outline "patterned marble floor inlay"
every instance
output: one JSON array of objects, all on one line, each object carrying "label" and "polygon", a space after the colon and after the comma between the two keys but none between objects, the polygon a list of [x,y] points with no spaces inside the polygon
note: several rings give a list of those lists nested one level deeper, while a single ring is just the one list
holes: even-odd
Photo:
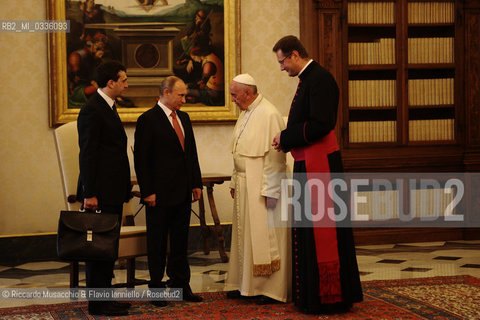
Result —
[{"label": "patterned marble floor inlay", "polygon": [[[0,278],[21,279],[34,276],[39,276],[47,274],[61,274],[68,273],[69,271],[69,267],[65,267],[58,269],[31,270],[22,269],[19,267],[14,267],[1,271],[0,274]],[[1,285],[1,281],[0,279],[0,283]]]},{"label": "patterned marble floor inlay", "polygon": [[480,264],[466,264],[464,265],[460,266],[463,268],[480,268]]},{"label": "patterned marble floor inlay", "polygon": [[214,275],[222,275],[226,273],[226,271],[220,270],[207,270],[209,271],[204,271],[203,274]]},{"label": "patterned marble floor inlay", "polygon": [[402,260],[388,259],[384,259],[377,262],[377,263],[394,264],[399,264],[404,262],[408,260]]},{"label": "patterned marble floor inlay", "polygon": [[439,256],[432,259],[439,260],[458,260],[462,258],[460,257],[455,257],[443,256]]},{"label": "patterned marble floor inlay", "polygon": [[432,270],[431,268],[420,268],[408,267],[410,268],[402,269],[401,271],[418,272],[426,272]]},{"label": "patterned marble floor inlay", "polygon": [[[360,246],[356,248],[361,281],[378,280],[387,280],[417,278],[426,278],[438,276],[446,276],[469,275],[480,279],[480,241],[457,241],[391,244]],[[65,288],[69,286],[69,264],[57,261],[44,261],[42,262],[32,262],[16,265],[8,264],[0,265],[0,288],[31,288],[36,287],[59,288]],[[228,263],[222,263],[218,251],[212,251],[208,256],[201,252],[193,252],[188,255],[191,269],[191,287],[194,292],[212,292],[225,290],[225,281],[228,269]],[[149,279],[147,257],[136,258],[136,279]],[[113,283],[123,282],[126,278],[126,269],[121,263],[117,263]],[[28,301],[16,300],[2,300],[2,307],[12,307],[32,304]],[[85,285],[84,263],[80,263],[80,285]]]}]

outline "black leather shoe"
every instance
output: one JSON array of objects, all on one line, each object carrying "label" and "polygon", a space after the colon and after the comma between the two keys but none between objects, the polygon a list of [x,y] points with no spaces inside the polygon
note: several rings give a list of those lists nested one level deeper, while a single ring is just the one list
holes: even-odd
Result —
[{"label": "black leather shoe", "polygon": [[263,296],[258,297],[255,302],[256,302],[257,305],[262,305],[275,304],[280,302],[276,300],[266,296],[261,295]]},{"label": "black leather shoe", "polygon": [[163,307],[167,306],[167,301],[161,300],[153,300],[155,301],[151,301],[151,304],[157,307]]},{"label": "black leather shoe", "polygon": [[119,308],[128,309],[131,307],[131,303],[126,302],[114,301],[112,302],[114,306]]},{"label": "black leather shoe", "polygon": [[227,298],[232,299],[239,299],[241,298],[241,294],[239,290],[234,290],[232,291],[228,291],[226,294]]},{"label": "black leather shoe", "polygon": [[122,308],[116,307],[114,303],[106,303],[99,306],[91,307],[87,308],[90,315],[96,315],[115,316],[121,316],[128,315],[128,311],[124,308]]},{"label": "black leather shoe", "polygon": [[183,291],[183,300],[191,302],[199,302],[203,301],[203,298],[200,296],[193,293],[190,288],[184,288]]}]

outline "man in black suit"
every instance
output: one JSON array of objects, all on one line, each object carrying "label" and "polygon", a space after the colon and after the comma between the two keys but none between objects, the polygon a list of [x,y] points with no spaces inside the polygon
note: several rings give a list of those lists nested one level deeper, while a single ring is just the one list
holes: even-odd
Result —
[{"label": "man in black suit", "polygon": [[[185,83],[179,77],[171,76],[163,80],[159,88],[160,96],[158,103],[138,118],[135,134],[135,145],[134,152],[135,168],[142,199],[146,206],[147,244],[149,269],[151,280],[149,286],[153,288],[161,288],[166,286],[162,280],[164,275],[165,265],[169,280],[166,285],[171,288],[183,288],[183,300],[195,302],[202,301],[201,297],[192,293],[189,283],[190,279],[190,269],[187,257],[188,233],[190,219],[191,203],[200,199],[202,186],[201,175],[194,136],[191,123],[188,114],[179,110],[184,103],[187,90]],[[153,305],[160,306],[167,305],[165,301],[153,301]],[[170,251],[167,264],[167,240],[168,236],[170,240]]]},{"label": "man in black suit", "polygon": [[[343,172],[341,156],[334,130],[336,122],[339,97],[339,90],[334,78],[330,73],[316,62],[309,58],[305,48],[296,36],[286,36],[279,40],[273,48],[282,71],[286,71],[291,77],[298,76],[299,82],[295,96],[292,102],[286,129],[276,135],[272,144],[278,151],[291,152],[294,159],[294,175],[305,183],[309,179],[320,177],[321,181],[328,183],[332,172]],[[326,313],[347,311],[354,302],[361,302],[363,298],[355,252],[352,230],[343,223],[341,228],[334,220],[324,219],[316,223],[305,218],[293,224],[292,233],[293,299],[296,306],[304,313]],[[333,206],[329,201],[327,190],[317,203],[316,197],[311,198],[311,212],[317,212],[316,208],[323,206],[327,210]],[[304,217],[309,216],[304,206],[300,214]]]},{"label": "man in black suit", "polygon": [[[128,86],[127,81],[126,68],[119,63],[111,61],[99,65],[96,71],[96,79],[99,89],[90,98],[80,111],[77,122],[80,152],[79,157],[80,174],[77,191],[77,199],[83,203],[83,207],[88,210],[99,210],[103,212],[117,214],[120,226],[122,220],[123,202],[127,202],[131,197],[131,184],[129,163],[127,155],[127,137],[115,106],[115,99],[121,95]],[[88,288],[110,288],[113,274],[114,261],[86,261],[86,283]],[[90,315],[126,315],[129,304],[112,301],[89,301],[88,308]]]}]

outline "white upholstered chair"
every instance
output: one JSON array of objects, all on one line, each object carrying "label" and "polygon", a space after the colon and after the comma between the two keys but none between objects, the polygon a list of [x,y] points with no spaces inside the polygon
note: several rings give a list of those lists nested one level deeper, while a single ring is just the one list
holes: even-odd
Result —
[{"label": "white upholstered chair", "polygon": [[[73,121],[65,124],[54,130],[56,145],[63,185],[65,204],[68,211],[77,211],[81,204],[75,200],[76,191],[79,173],[79,152],[77,126],[77,122]],[[137,284],[142,284],[147,282],[144,280],[139,280],[135,279],[135,257],[147,255],[146,242],[146,226],[122,226],[121,229],[119,247],[119,259],[126,259],[127,279],[126,283],[116,285],[123,286],[132,287]],[[78,287],[78,263],[73,262],[70,268],[70,287]],[[132,198],[129,204],[125,204],[124,209],[124,215],[132,215],[134,207]],[[123,221],[133,221],[132,217],[128,218]]]}]

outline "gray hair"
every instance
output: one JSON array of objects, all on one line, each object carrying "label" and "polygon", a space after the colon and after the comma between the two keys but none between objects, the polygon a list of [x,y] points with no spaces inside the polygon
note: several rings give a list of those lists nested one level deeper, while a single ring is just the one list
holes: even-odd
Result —
[{"label": "gray hair", "polygon": [[164,90],[167,89],[171,91],[173,91],[173,88],[178,81],[182,81],[183,80],[178,77],[174,76],[169,76],[163,80],[159,86],[159,95],[162,96],[163,96]]}]

